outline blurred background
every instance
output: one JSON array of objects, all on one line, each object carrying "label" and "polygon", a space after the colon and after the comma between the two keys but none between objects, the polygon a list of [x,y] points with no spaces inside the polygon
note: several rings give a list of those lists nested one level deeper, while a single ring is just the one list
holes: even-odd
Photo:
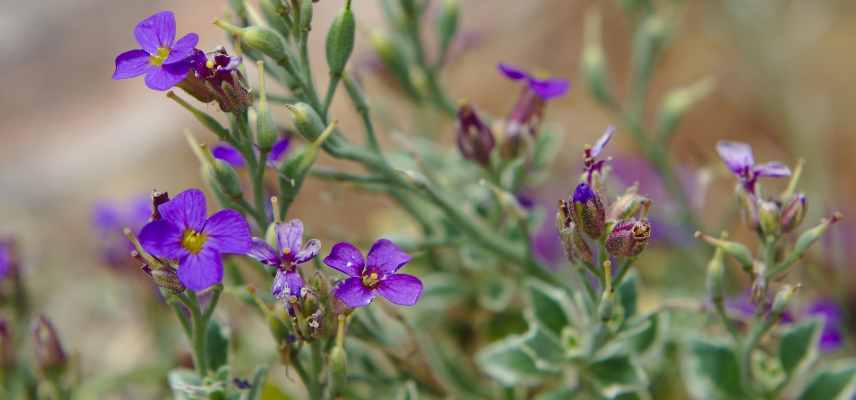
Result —
[{"label": "blurred background", "polygon": [[[176,325],[166,309],[161,310],[177,340],[163,342],[146,328],[147,299],[155,294],[134,265],[109,266],[98,242],[104,239],[94,225],[99,204],[125,204],[156,189],[174,192],[201,185],[198,164],[181,132],[190,127],[203,142],[215,141],[182,109],[160,93],[147,89],[141,80],[111,81],[114,56],[137,45],[131,32],[137,21],[162,9],[175,11],[179,35],[197,31],[202,50],[227,44],[223,33],[210,22],[226,13],[226,0],[164,1],[46,0],[15,3],[0,13],[0,88],[0,235],[14,235],[21,249],[22,271],[35,300],[34,308],[53,319],[69,351],[77,356],[82,376],[130,373],[184,347]],[[800,188],[810,197],[805,227],[838,209],[846,219],[832,228],[828,239],[796,275],[807,284],[805,299],[830,298],[845,306],[856,305],[856,281],[849,272],[856,252],[856,180],[851,163],[856,143],[851,127],[856,125],[856,51],[856,2],[846,1],[682,1],[674,7],[672,43],[657,68],[648,102],[649,121],[668,90],[713,76],[716,89],[685,116],[668,149],[682,174],[695,177],[691,198],[705,231],[714,233],[738,219],[733,212],[733,180],[716,157],[714,146],[719,139],[737,140],[752,143],[757,161],[778,160],[793,166],[800,157],[806,161]],[[532,189],[549,204],[568,194],[577,177],[582,146],[595,140],[609,123],[619,124],[617,134],[607,153],[617,160],[615,173],[637,179],[658,179],[644,174],[647,166],[613,114],[597,105],[578,81],[584,12],[597,5],[603,17],[603,40],[615,91],[621,96],[626,90],[632,28],[617,1],[495,0],[490,2],[462,1],[462,36],[441,81],[453,98],[467,99],[481,110],[496,116],[504,116],[516,100],[519,88],[496,73],[496,62],[508,62],[573,80],[571,94],[549,104],[546,123],[563,134],[562,148],[548,185]],[[292,213],[314,227],[312,234],[326,242],[376,234],[397,223],[396,214],[376,205],[387,203],[378,196],[312,181],[300,196]],[[368,33],[382,21],[375,1],[353,1],[360,29],[352,67],[363,68],[368,90],[381,115],[400,108],[395,94],[373,75]],[[704,264],[661,262],[653,255],[640,262],[648,286],[683,279],[689,289],[700,285]],[[322,0],[317,4],[312,43],[314,61],[322,68],[324,32],[342,1]],[[347,129],[360,126],[349,103],[338,97],[331,114]],[[422,134],[453,146],[454,126],[449,122]],[[692,232],[677,232],[662,241],[662,250],[689,240]],[[741,226],[733,235],[750,238],[748,230]],[[176,343],[177,348],[158,350],[159,343]],[[782,188],[786,182],[769,182],[770,187]],[[283,109],[278,119],[288,121]]]}]

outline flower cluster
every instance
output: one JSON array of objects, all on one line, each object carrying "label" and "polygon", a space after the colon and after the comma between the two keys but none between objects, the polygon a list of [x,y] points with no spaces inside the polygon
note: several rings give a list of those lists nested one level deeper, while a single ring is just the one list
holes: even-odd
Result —
[{"label": "flower cluster", "polygon": [[597,158],[610,140],[615,130],[610,126],[593,147],[587,147],[584,151],[584,170],[581,180],[568,200],[560,200],[556,223],[567,255],[571,262],[581,261],[593,265],[596,259],[605,260],[606,258],[593,252],[605,250],[610,257],[636,257],[646,248],[651,236],[651,226],[647,219],[650,201],[636,192],[637,188],[633,186],[609,205],[609,211],[604,203],[603,187],[606,174],[605,161]]}]

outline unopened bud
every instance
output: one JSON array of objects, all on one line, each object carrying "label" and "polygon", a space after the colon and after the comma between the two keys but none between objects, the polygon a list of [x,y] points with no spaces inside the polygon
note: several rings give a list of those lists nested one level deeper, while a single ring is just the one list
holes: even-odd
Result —
[{"label": "unopened bud", "polygon": [[291,105],[285,105],[292,114],[295,126],[300,134],[309,141],[315,141],[325,129],[325,125],[320,117],[312,107],[305,103],[299,103]]},{"label": "unopened bud", "polygon": [[334,391],[339,392],[344,388],[347,382],[347,356],[343,347],[339,346],[335,346],[330,353],[330,372],[331,384]]},{"label": "unopened bud", "polygon": [[717,247],[707,267],[706,286],[708,297],[714,302],[718,302],[723,300],[723,277],[724,269],[723,250]]},{"label": "unopened bud", "polygon": [[387,34],[380,31],[373,31],[370,37],[371,43],[384,65],[395,77],[399,82],[407,94],[414,100],[419,100],[420,96],[419,92],[412,80],[409,68],[407,66],[403,52],[393,41]]},{"label": "unopened bud", "polygon": [[240,184],[240,180],[235,169],[228,164],[218,159],[214,159],[211,163],[207,165],[209,171],[221,192],[231,198],[240,198],[243,194]]},{"label": "unopened bud", "polygon": [[707,77],[687,87],[679,88],[668,93],[660,111],[658,117],[658,130],[660,137],[665,139],[672,135],[681,119],[692,106],[712,92],[715,86],[715,82],[713,78]]},{"label": "unopened bud", "polygon": [[759,211],[759,207],[755,196],[741,189],[737,190],[738,201],[741,207],[741,215],[747,227],[754,231],[759,233],[762,232],[760,222]]},{"label": "unopened bud", "polygon": [[606,322],[612,317],[614,302],[614,297],[612,292],[604,291],[600,302],[598,306],[598,314],[602,322]]},{"label": "unopened bud", "polygon": [[599,196],[587,183],[583,182],[577,186],[569,203],[571,208],[570,214],[577,227],[581,229],[592,238],[598,239],[603,235],[605,224],[605,212],[603,204]]},{"label": "unopened bud", "polygon": [[277,344],[281,344],[286,343],[288,337],[290,332],[284,322],[274,313],[270,313],[267,317],[267,321],[269,329]]},{"label": "unopened bud", "polygon": [[592,11],[586,14],[584,22],[584,42],[583,51],[581,59],[581,67],[584,79],[592,95],[596,100],[605,105],[613,105],[615,101],[613,96],[610,92],[606,60],[601,41],[601,17],[599,13]]},{"label": "unopened bud", "polygon": [[802,193],[797,193],[785,203],[781,213],[780,220],[781,229],[783,233],[789,233],[795,228],[800,225],[806,213],[807,207],[806,196]]},{"label": "unopened bud", "polygon": [[605,245],[608,253],[613,256],[620,257],[631,257],[639,255],[646,248],[651,236],[651,224],[646,220],[624,220],[616,224],[607,238]]},{"label": "unopened bud", "polygon": [[266,153],[270,151],[274,144],[279,138],[279,133],[274,125],[271,113],[268,104],[266,92],[264,65],[262,61],[258,61],[257,64],[259,72],[259,99],[256,107],[257,117],[257,124],[256,128],[258,147],[261,152]]},{"label": "unopened bud", "polygon": [[668,36],[668,28],[663,18],[652,14],[647,17],[643,20],[633,38],[633,61],[635,72],[634,80],[640,82],[647,82],[650,78],[655,63],[659,56],[663,46]]},{"label": "unopened bud", "polygon": [[772,307],[771,312],[774,318],[779,318],[786,310],[799,286],[794,286],[786,284],[777,293],[774,299]]},{"label": "unopened bud", "polygon": [[823,219],[820,224],[802,233],[798,239],[789,258],[793,257],[798,258],[816,241],[826,232],[830,225],[835,223],[844,217],[837,211],[832,217]]},{"label": "unopened bud", "polygon": [[159,206],[169,201],[169,196],[167,192],[161,192],[154,190],[151,195],[152,203],[151,214],[150,221],[156,221],[162,219],[159,211]]},{"label": "unopened bud", "polygon": [[268,24],[275,29],[282,35],[287,38],[291,31],[291,21],[288,16],[289,10],[287,6],[289,4],[280,0],[260,0],[259,4],[263,15]]},{"label": "unopened bud", "polygon": [[766,236],[778,236],[780,232],[780,210],[778,205],[771,201],[763,200],[759,200],[758,205],[758,215],[761,231]]},{"label": "unopened bud", "polygon": [[263,53],[278,62],[288,59],[280,36],[274,31],[268,28],[256,25],[245,27],[239,27],[219,19],[213,23],[227,32],[235,36],[244,44]]},{"label": "unopened bud", "polygon": [[174,293],[181,293],[186,289],[179,279],[175,269],[170,266],[166,266],[149,271],[149,273],[153,281],[157,286],[168,290]]},{"label": "unopened bud", "polygon": [[439,38],[440,48],[440,54],[445,55],[447,53],[451,43],[458,29],[459,8],[458,0],[443,0],[437,19],[437,33]]},{"label": "unopened bud", "polygon": [[620,220],[632,218],[645,207],[651,206],[650,205],[651,200],[644,196],[637,194],[638,185],[634,185],[627,189],[624,194],[618,197],[612,204],[607,216],[609,220]]},{"label": "unopened bud", "polygon": [[326,40],[326,55],[331,77],[340,77],[350,56],[354,48],[355,25],[354,13],[351,10],[351,1],[347,0],[344,7],[335,18],[332,23],[328,32]]},{"label": "unopened bud", "polygon": [[35,322],[33,328],[33,332],[35,359],[38,369],[44,374],[50,375],[61,374],[64,370],[67,364],[67,358],[55,328],[51,322],[44,316],[39,316]]},{"label": "unopened bud", "polygon": [[476,161],[483,166],[489,166],[492,152],[495,146],[495,138],[492,131],[479,117],[476,111],[469,104],[465,103],[459,107],[457,114],[457,142],[459,150],[465,159]]},{"label": "unopened bud", "polygon": [[753,258],[750,250],[745,245],[735,242],[714,238],[697,231],[694,237],[701,239],[718,248],[722,249],[725,253],[730,255],[736,259],[744,268],[752,268],[753,264]]}]

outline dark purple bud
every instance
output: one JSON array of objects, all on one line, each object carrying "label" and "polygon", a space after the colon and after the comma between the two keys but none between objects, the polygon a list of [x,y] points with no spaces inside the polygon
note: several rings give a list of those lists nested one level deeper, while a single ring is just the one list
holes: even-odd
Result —
[{"label": "dark purple bud", "polygon": [[61,374],[67,365],[67,358],[55,329],[51,322],[44,316],[39,316],[35,322],[33,328],[35,359],[38,368],[42,373],[49,374]]},{"label": "dark purple bud", "polygon": [[162,219],[158,209],[159,206],[168,202],[169,200],[169,196],[167,192],[159,192],[155,189],[151,194],[152,200],[151,216],[150,221],[156,221]]},{"label": "dark purple bud", "polygon": [[458,119],[457,124],[457,143],[460,151],[464,158],[478,162],[481,166],[488,166],[490,162],[490,157],[495,145],[495,139],[491,130],[479,117],[474,109],[468,104],[464,103],[460,107],[457,114]]},{"label": "dark purple bud", "polygon": [[625,220],[616,224],[612,231],[609,235],[605,244],[607,250],[610,255],[618,257],[631,257],[639,255],[646,248],[651,236],[651,224],[646,220]]},{"label": "dark purple bud", "polygon": [[781,212],[780,221],[781,229],[783,233],[788,233],[798,226],[802,221],[805,215],[807,208],[806,198],[804,194],[800,193],[797,193],[785,204]]},{"label": "dark purple bud", "polygon": [[576,187],[571,200],[571,217],[577,226],[592,238],[600,238],[603,234],[605,223],[605,210],[603,204],[598,195],[587,183],[583,182]]}]

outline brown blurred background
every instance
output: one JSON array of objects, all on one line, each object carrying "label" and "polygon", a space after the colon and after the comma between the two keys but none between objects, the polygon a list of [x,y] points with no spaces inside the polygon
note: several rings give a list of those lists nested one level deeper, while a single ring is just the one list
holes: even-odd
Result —
[{"label": "brown blurred background", "polygon": [[[226,0],[162,1],[42,0],[16,2],[0,11],[0,122],[0,234],[17,234],[23,250],[25,273],[39,309],[54,318],[69,348],[79,353],[86,375],[107,367],[120,372],[151,357],[151,339],[144,335],[129,274],[115,273],[99,265],[91,225],[92,205],[99,200],[123,200],[156,188],[173,192],[200,184],[197,164],[182,135],[183,128],[191,127],[203,141],[214,142],[190,116],[160,93],[146,89],[141,79],[112,82],[113,59],[119,52],[136,47],[131,30],[139,20],[162,9],[175,11],[179,35],[198,31],[201,49],[210,49],[226,41],[210,21],[224,14]],[[856,179],[852,170],[856,97],[856,3],[849,1],[735,1],[669,1],[674,28],[671,46],[657,69],[648,105],[652,115],[667,90],[713,75],[717,90],[686,116],[670,148],[680,166],[693,170],[708,168],[715,174],[704,209],[710,224],[730,200],[732,182],[716,160],[714,145],[719,138],[751,142],[759,161],[780,160],[792,165],[801,157],[807,160],[802,186],[810,198],[808,225],[835,208],[856,217]],[[616,91],[623,94],[629,67],[631,25],[615,1],[527,0],[462,1],[462,31],[472,39],[471,47],[456,56],[442,78],[454,98],[466,98],[486,112],[502,116],[514,102],[518,89],[494,72],[498,60],[545,70],[574,81],[571,94],[549,106],[547,120],[563,127],[564,146],[555,169],[555,182],[571,184],[580,147],[593,141],[614,118],[591,100],[578,77],[584,13],[595,4],[603,13],[604,43]],[[347,237],[345,226],[360,233],[382,222],[380,214],[356,212],[366,203],[384,201],[313,183],[301,195],[293,214],[319,227],[319,236]],[[315,62],[323,69],[323,33],[342,1],[320,0],[312,37]],[[381,18],[375,1],[359,0],[353,4],[361,26],[377,26]],[[348,102],[337,100],[332,111],[346,129],[359,127]],[[619,128],[611,154],[634,154],[633,143]],[[396,101],[380,85],[368,83],[379,104],[391,107]],[[356,58],[368,54],[366,30],[361,30]],[[452,130],[448,124],[433,135],[451,144]],[[836,268],[848,277],[850,258],[838,257]],[[856,282],[849,278],[829,286],[839,293]],[[852,236],[843,244],[856,247]]]}]

